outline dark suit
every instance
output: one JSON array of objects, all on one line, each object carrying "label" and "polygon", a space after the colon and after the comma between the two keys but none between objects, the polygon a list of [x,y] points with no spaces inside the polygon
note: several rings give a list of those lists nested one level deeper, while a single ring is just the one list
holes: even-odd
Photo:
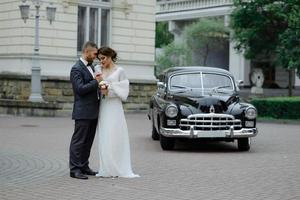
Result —
[{"label": "dark suit", "polygon": [[73,108],[72,119],[75,120],[75,127],[70,146],[70,159],[69,163],[71,172],[81,171],[82,172],[89,168],[89,159],[91,147],[94,139],[98,119],[99,109],[99,95],[98,82],[93,77],[90,72],[82,61],[78,60],[71,70],[70,77],[72,84],[74,96],[74,104]]}]

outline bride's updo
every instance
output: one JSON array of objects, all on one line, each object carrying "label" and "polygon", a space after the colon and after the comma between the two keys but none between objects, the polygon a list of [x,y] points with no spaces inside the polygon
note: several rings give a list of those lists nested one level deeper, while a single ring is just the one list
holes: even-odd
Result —
[{"label": "bride's updo", "polygon": [[115,63],[117,60],[117,54],[115,50],[109,47],[105,46],[98,49],[98,55],[100,54],[106,56],[111,57],[112,61]]}]

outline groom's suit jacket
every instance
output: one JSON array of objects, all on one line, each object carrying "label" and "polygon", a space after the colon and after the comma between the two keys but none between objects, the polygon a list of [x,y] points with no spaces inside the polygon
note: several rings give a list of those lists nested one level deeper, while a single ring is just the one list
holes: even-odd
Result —
[{"label": "groom's suit jacket", "polygon": [[99,110],[99,98],[101,95],[99,94],[98,83],[93,77],[88,69],[82,61],[78,60],[72,68],[70,75],[70,79],[72,83],[74,98],[74,103],[73,108],[72,119],[94,119],[98,118]]}]

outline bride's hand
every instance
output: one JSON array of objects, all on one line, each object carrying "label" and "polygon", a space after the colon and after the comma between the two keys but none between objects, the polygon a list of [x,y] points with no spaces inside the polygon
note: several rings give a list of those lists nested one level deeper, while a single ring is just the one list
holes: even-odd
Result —
[{"label": "bride's hand", "polygon": [[101,89],[101,94],[107,96],[108,94],[108,89]]}]

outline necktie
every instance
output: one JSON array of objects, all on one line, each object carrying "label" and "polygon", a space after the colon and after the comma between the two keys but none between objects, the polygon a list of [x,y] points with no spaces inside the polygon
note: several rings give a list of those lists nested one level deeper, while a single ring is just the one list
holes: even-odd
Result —
[{"label": "necktie", "polygon": [[91,68],[93,72],[95,72],[94,65],[93,67],[92,63],[88,63],[87,66]]}]

